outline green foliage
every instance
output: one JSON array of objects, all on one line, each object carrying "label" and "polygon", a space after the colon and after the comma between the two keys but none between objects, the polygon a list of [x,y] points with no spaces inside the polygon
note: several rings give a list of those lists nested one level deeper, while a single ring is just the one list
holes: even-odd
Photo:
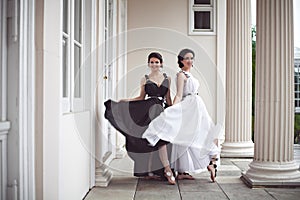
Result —
[{"label": "green foliage", "polygon": [[300,144],[300,114],[295,114],[294,127],[294,143],[299,144]]}]

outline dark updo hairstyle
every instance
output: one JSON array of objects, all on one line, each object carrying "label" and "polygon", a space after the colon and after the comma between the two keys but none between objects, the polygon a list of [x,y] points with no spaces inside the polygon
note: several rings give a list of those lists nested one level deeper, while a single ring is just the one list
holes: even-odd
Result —
[{"label": "dark updo hairstyle", "polygon": [[[148,63],[149,63],[151,58],[156,58],[160,60],[160,63],[163,63],[163,59],[161,54],[157,52],[153,52],[149,54],[148,57]],[[163,67],[162,64],[161,67]]]},{"label": "dark updo hairstyle", "polygon": [[183,49],[183,51],[182,49],[177,57],[178,57],[178,62],[177,62],[180,68],[184,67],[183,63],[180,61],[183,61],[184,57],[187,53],[192,53],[194,57],[195,55],[195,54],[193,50],[189,49]]}]

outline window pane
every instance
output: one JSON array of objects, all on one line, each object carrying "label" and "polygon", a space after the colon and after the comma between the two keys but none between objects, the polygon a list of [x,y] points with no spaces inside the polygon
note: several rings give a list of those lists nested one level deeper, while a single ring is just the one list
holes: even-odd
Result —
[{"label": "window pane", "polygon": [[194,29],[211,29],[210,24],[210,12],[208,11],[195,11],[194,16]]},{"label": "window pane", "polygon": [[75,44],[74,47],[74,85],[74,97],[78,98],[81,97],[81,68],[80,70],[81,64],[81,48]]},{"label": "window pane", "polygon": [[209,0],[194,0],[194,4],[209,4],[212,2]]},{"label": "window pane", "polygon": [[62,51],[63,51],[62,60],[63,74],[62,78],[63,76],[63,97],[68,97],[68,68],[67,63],[68,65],[67,60],[67,49],[68,43],[67,45],[67,40],[64,36],[63,38]]},{"label": "window pane", "polygon": [[75,8],[74,17],[75,23],[74,21],[75,27],[75,31],[74,29],[75,35],[75,40],[81,43],[81,34],[82,28],[81,24],[82,20],[82,5],[81,0],[75,0]]},{"label": "window pane", "polygon": [[68,0],[63,0],[63,31],[66,33],[68,33]]},{"label": "window pane", "polygon": [[104,27],[107,28],[108,26],[108,22],[107,19],[108,21],[107,17],[108,13],[107,15],[108,7],[108,0],[105,0],[105,17],[104,24],[105,22]]}]

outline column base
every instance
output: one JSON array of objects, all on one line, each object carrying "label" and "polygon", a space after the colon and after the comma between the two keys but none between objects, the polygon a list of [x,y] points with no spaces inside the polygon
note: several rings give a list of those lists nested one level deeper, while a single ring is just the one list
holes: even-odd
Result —
[{"label": "column base", "polygon": [[299,166],[294,162],[281,163],[267,162],[262,162],[254,161],[248,165],[250,167],[246,172],[242,172],[242,176],[241,178],[246,185],[252,188],[263,187],[300,187],[300,175]]},{"label": "column base", "polygon": [[101,166],[96,169],[96,175],[95,182],[95,186],[103,187],[107,187],[109,184],[113,176],[112,172],[108,169],[106,165],[102,164]]},{"label": "column base", "polygon": [[121,159],[125,157],[127,153],[126,152],[123,148],[117,148],[116,151],[116,159]]},{"label": "column base", "polygon": [[254,154],[254,143],[251,141],[247,141],[249,142],[226,142],[222,144],[221,157],[233,157],[248,158],[252,158]]}]

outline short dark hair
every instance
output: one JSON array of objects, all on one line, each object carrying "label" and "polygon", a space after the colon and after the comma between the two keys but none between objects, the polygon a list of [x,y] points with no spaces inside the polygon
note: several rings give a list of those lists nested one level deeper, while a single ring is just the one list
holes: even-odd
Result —
[{"label": "short dark hair", "polygon": [[192,53],[194,57],[195,55],[195,54],[193,50],[189,49],[182,49],[179,53],[177,57],[178,58],[178,62],[177,62],[180,68],[182,68],[184,66],[182,62],[180,61],[183,61],[184,57],[187,53]]},{"label": "short dark hair", "polygon": [[160,63],[163,63],[163,59],[161,54],[157,52],[151,52],[148,56],[148,63],[149,63],[151,58],[156,58],[160,60]]}]

